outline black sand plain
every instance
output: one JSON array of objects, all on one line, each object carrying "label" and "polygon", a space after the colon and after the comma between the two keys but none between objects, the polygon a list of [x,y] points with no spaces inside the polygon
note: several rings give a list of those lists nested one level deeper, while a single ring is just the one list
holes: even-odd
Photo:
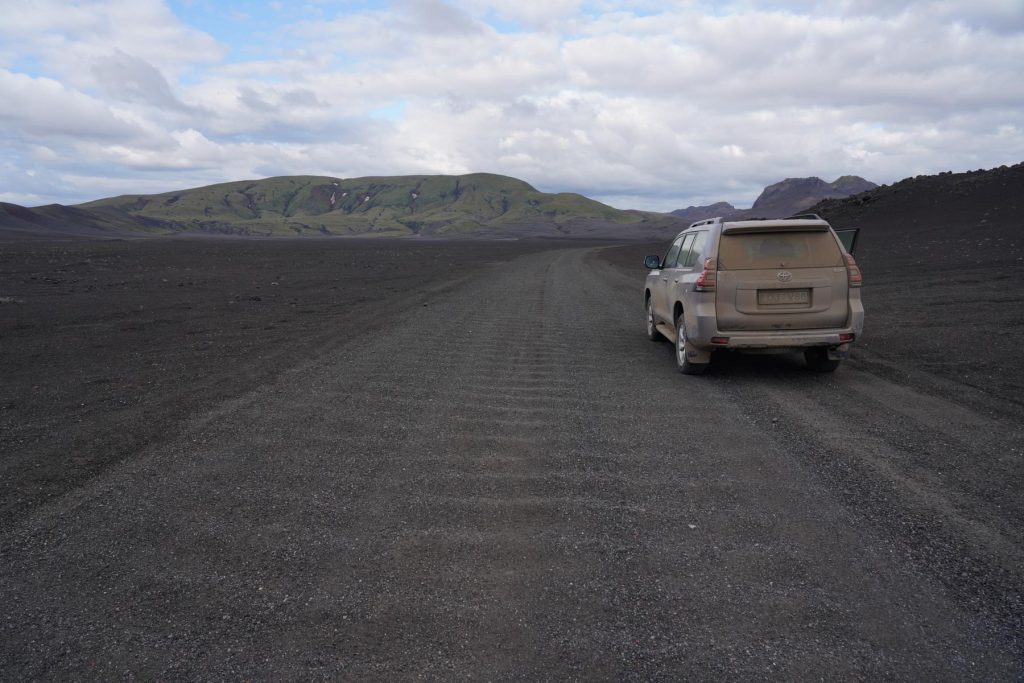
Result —
[{"label": "black sand plain", "polygon": [[374,334],[396,313],[428,303],[430,296],[455,286],[476,270],[553,245],[543,242],[418,242],[382,240],[259,239],[194,237],[175,239],[67,240],[5,243],[0,250],[0,415],[3,478],[0,487],[0,526],[4,527],[35,506],[63,493],[155,440],[186,418],[275,379],[280,372],[361,335]]},{"label": "black sand plain", "polygon": [[[1019,347],[1024,315],[1024,240],[1011,189],[988,196],[958,176],[936,190],[894,186],[879,194],[882,211],[834,206],[833,224],[860,226],[867,328],[851,359],[832,376],[809,374],[797,357],[721,356],[701,379],[676,375],[668,345],[650,344],[642,335],[642,257],[665,244],[531,241],[461,242],[198,239],[4,243],[0,249],[0,545],[3,556],[0,676],[13,679],[208,678],[528,679],[857,678],[1014,680],[1024,674],[1024,497],[1024,370]],[[908,214],[885,208],[899,194]],[[962,212],[947,200],[964,187]]]}]

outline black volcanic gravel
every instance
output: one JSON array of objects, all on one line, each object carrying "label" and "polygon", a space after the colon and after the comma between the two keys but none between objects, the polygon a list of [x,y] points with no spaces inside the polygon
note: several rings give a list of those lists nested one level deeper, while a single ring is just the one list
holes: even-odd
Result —
[{"label": "black volcanic gravel", "polygon": [[1022,371],[1015,350],[1024,272],[1008,247],[999,260],[986,240],[1015,240],[1013,220],[988,221],[985,234],[951,224],[894,240],[883,218],[862,212],[867,330],[850,359],[832,376],[809,373],[798,358],[722,355],[704,378],[676,374],[670,346],[643,339],[641,297],[646,245],[197,240],[2,245],[0,252],[0,503],[0,678],[21,680],[200,679],[442,679],[559,680],[818,679],[1013,680],[1024,674],[1024,547]]}]

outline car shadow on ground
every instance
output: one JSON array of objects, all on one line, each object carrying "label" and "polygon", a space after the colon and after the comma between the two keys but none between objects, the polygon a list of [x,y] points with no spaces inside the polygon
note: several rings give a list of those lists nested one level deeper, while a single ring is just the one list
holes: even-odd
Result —
[{"label": "car shadow on ground", "polygon": [[[837,370],[832,373],[820,373],[810,370],[801,352],[762,354],[740,352],[721,348],[712,354],[710,366],[703,377],[760,378],[773,376],[791,378],[823,379],[831,376],[836,377],[844,373],[844,367],[851,363],[849,359],[842,362]],[[674,346],[666,341],[659,350],[664,352],[666,368],[674,370]]]},{"label": "car shadow on ground", "polygon": [[712,353],[711,366],[708,372],[716,375],[743,376],[759,376],[775,373],[807,375],[813,376],[820,374],[810,371],[801,353],[767,354],[758,354],[742,353],[726,350],[719,350]]}]

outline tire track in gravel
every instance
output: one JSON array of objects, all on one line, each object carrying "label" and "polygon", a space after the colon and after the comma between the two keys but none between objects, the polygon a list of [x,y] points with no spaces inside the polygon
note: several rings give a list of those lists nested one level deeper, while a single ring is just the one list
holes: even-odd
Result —
[{"label": "tire track in gravel", "polygon": [[924,389],[913,385],[898,384],[851,363],[827,383],[789,372],[772,373],[756,383],[742,368],[724,383],[738,406],[754,420],[768,426],[771,436],[826,481],[842,502],[903,547],[923,570],[936,578],[960,602],[999,620],[1011,637],[1011,646],[1020,657],[1024,644],[1018,636],[1024,631],[1024,552],[1019,531],[1024,521],[1024,505],[1020,498],[1021,469],[1018,455],[1024,451],[1024,430],[1020,421],[1003,417],[1011,407],[979,395],[960,402],[929,391],[942,378],[924,378]]},{"label": "tire track in gravel", "polygon": [[755,405],[776,377],[691,378],[674,373],[670,346],[643,340],[638,279],[603,264],[594,249],[562,249],[526,256],[475,275],[361,337],[194,422],[180,434],[38,513],[3,538],[0,600],[11,607],[0,621],[0,670],[27,678],[437,678],[649,680],[691,678],[807,677],[986,678],[1021,670],[1000,626],[964,606],[902,552],[901,539],[877,533],[788,442],[764,424]]}]

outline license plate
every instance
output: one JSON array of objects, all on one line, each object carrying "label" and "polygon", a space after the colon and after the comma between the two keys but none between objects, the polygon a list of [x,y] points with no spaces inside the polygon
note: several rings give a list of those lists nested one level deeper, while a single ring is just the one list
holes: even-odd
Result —
[{"label": "license plate", "polygon": [[810,289],[785,289],[783,290],[758,290],[758,305],[805,305],[810,303]]}]

